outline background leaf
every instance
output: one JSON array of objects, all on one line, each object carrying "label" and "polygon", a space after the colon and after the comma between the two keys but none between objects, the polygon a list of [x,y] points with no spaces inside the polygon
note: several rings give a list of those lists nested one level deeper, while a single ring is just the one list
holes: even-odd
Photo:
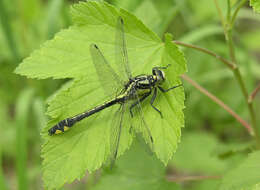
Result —
[{"label": "background leaf", "polygon": [[[226,167],[226,163],[217,158],[214,154],[215,149],[221,145],[216,138],[212,135],[205,133],[198,133],[195,132],[191,133],[186,133],[183,137],[182,142],[179,147],[171,163],[173,165],[178,169],[181,168],[187,172],[202,172],[206,174],[216,174],[225,171]],[[199,154],[197,153],[199,150]]]},{"label": "background leaf", "polygon": [[220,188],[222,190],[234,190],[241,189],[250,190],[255,188],[255,190],[258,185],[259,187],[260,179],[260,166],[259,162],[260,158],[260,151],[256,151],[248,155],[248,158],[237,167],[231,170],[227,173],[224,175]]}]

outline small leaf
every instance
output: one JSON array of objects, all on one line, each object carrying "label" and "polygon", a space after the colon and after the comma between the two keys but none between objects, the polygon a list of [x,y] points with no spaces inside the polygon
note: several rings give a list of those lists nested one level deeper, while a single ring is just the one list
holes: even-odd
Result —
[{"label": "small leaf", "polygon": [[255,12],[260,13],[260,0],[250,0],[250,6],[252,6]]},{"label": "small leaf", "polygon": [[241,189],[246,190],[257,189],[257,184],[259,187],[260,181],[260,162],[259,164],[260,156],[260,151],[257,151],[250,154],[249,155],[247,159],[243,162],[236,168],[232,170],[231,170],[224,175],[220,188],[222,190],[239,190]]}]

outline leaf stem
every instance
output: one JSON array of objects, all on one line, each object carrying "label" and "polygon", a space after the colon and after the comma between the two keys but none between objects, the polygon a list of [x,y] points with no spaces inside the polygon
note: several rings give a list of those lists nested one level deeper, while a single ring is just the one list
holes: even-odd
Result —
[{"label": "leaf stem", "polygon": [[227,20],[229,23],[231,16],[231,4],[230,0],[227,0],[227,8],[228,6],[227,13]]},{"label": "leaf stem", "polygon": [[232,36],[232,28],[227,28],[229,29],[223,31],[226,31],[226,35],[225,33],[227,43],[228,45],[230,57],[232,62],[236,65],[237,65],[234,49],[234,46]]},{"label": "leaf stem", "polygon": [[238,67],[237,66],[228,60],[224,58],[209,50],[201,47],[190,44],[184,43],[185,42],[176,41],[175,39],[174,43],[179,45],[182,46],[195,49],[199,51],[203,52],[214,57],[219,60],[231,69],[234,70]]},{"label": "leaf stem", "polygon": [[181,77],[188,82],[193,86],[199,90],[199,91],[207,96],[216,103],[224,109],[229,113],[240,123],[247,129],[250,134],[252,134],[252,130],[251,126],[236,113],[222,101],[208,91],[197,83],[190,78],[186,75],[182,75]]},{"label": "leaf stem", "polygon": [[241,0],[241,1],[235,11],[232,17],[230,22],[230,26],[233,28],[234,23],[236,19],[237,15],[239,11],[244,5],[247,1],[248,0]]},{"label": "leaf stem", "polygon": [[254,99],[256,95],[260,90],[260,82],[258,85],[250,95],[248,101],[249,103],[253,102]]},{"label": "leaf stem", "polygon": [[2,147],[1,146],[3,145],[0,145],[0,189],[3,190],[7,190],[7,186],[6,183],[7,185],[6,181],[7,182],[4,176],[3,170],[2,155]]},{"label": "leaf stem", "polygon": [[218,13],[220,17],[221,22],[224,29],[225,29],[225,20],[221,10],[218,4],[217,0],[214,0],[216,8],[217,8]]},{"label": "leaf stem", "polygon": [[193,181],[203,180],[212,179],[219,179],[222,177],[220,176],[173,176],[169,175],[171,176],[167,176],[167,180],[169,181],[178,182]]}]

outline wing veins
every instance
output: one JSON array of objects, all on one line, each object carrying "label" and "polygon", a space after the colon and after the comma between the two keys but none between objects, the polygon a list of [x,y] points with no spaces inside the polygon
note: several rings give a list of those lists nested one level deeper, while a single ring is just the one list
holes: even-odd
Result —
[{"label": "wing veins", "polygon": [[104,56],[96,44],[91,44],[90,47],[90,52],[92,57],[92,61],[95,67],[98,77],[103,89],[105,94],[110,96],[111,97],[115,95],[118,91],[118,90],[123,88],[124,87],[124,83],[117,73],[115,72]]}]

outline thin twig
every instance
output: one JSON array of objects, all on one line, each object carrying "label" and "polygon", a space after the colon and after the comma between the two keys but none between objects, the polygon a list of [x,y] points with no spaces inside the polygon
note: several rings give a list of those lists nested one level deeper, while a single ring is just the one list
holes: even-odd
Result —
[{"label": "thin twig", "polygon": [[209,50],[201,47],[185,43],[178,41],[175,40],[174,43],[179,45],[182,46],[192,48],[205,53],[214,57],[219,60],[227,66],[233,70],[234,70],[238,67],[236,65],[224,58]]},{"label": "thin twig", "polygon": [[250,125],[237,114],[229,107],[223,102],[219,99],[204,88],[190,78],[186,75],[182,75],[182,78],[188,82],[196,88],[202,93],[209,97],[209,98],[215,102],[229,113],[240,123],[247,129],[250,134],[252,134],[252,129]]},{"label": "thin twig", "polygon": [[225,20],[221,10],[218,4],[217,0],[214,0],[216,8],[217,8],[218,13],[220,17],[221,22],[224,29],[225,29]]},{"label": "thin twig", "polygon": [[225,30],[226,41],[228,45],[230,57],[233,63],[236,64],[236,59],[234,47],[232,35],[232,28],[227,27],[229,28]]},{"label": "thin twig", "polygon": [[193,181],[203,180],[212,179],[219,179],[222,177],[220,176],[167,176],[167,180],[169,181],[178,182]]},{"label": "thin twig", "polygon": [[249,103],[253,102],[254,99],[256,95],[260,90],[260,82],[258,85],[250,95],[248,101]]},{"label": "thin twig", "polygon": [[234,24],[234,23],[236,19],[237,15],[239,11],[244,5],[247,1],[248,0],[241,0],[241,1],[235,11],[231,19],[230,26],[232,29]]}]

